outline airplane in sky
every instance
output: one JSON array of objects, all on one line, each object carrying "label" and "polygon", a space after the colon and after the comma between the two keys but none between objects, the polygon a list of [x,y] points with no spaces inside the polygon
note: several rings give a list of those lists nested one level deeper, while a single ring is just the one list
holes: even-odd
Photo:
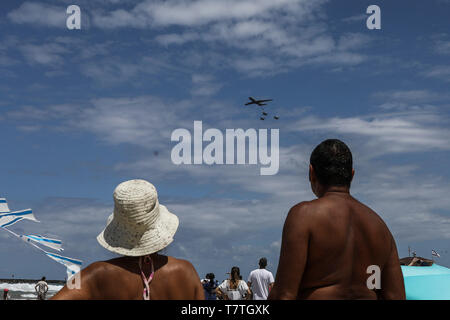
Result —
[{"label": "airplane in sky", "polygon": [[261,106],[268,105],[263,102],[269,102],[274,100],[270,99],[262,100],[257,100],[252,97],[249,97],[250,102],[246,103],[245,105],[258,104],[256,105]]}]

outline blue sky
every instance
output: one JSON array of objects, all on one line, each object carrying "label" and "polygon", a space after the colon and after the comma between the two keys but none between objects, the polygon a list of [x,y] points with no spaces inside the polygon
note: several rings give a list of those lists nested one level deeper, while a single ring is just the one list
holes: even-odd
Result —
[{"label": "blue sky", "polygon": [[[166,250],[167,254],[191,260],[201,277],[213,271],[220,281],[235,264],[246,278],[262,255],[269,259],[269,270],[276,271],[283,223],[289,208],[297,202],[314,198],[309,186],[307,171],[310,151],[325,138],[339,138],[348,143],[353,153],[356,173],[351,193],[378,212],[394,234],[401,257],[407,256],[409,245],[423,256],[430,257],[431,248],[441,253],[440,264],[450,266],[450,186],[449,179],[450,37],[449,28],[450,2],[445,0],[417,1],[196,0],[190,1],[98,0],[56,1],[2,1],[0,5],[0,133],[2,139],[0,181],[0,197],[6,197],[12,210],[32,208],[41,223],[21,222],[10,229],[20,233],[39,233],[57,237],[65,241],[66,255],[84,260],[84,265],[113,256],[98,245],[95,239],[113,208],[112,192],[120,182],[135,178],[147,179],[157,187],[161,202],[180,218],[180,226],[173,244]],[[193,130],[193,120],[202,120],[204,128],[275,128],[280,130],[280,170],[276,176],[260,176],[258,166],[175,166],[171,161],[171,132],[179,127]],[[66,269],[2,231],[0,235],[0,276],[64,278]],[[280,115],[280,120],[260,121],[258,109],[242,107],[248,96],[275,99],[268,109]],[[366,29],[366,8],[373,3],[381,7],[382,30]],[[67,30],[65,8],[76,3],[81,9],[81,30]]]}]

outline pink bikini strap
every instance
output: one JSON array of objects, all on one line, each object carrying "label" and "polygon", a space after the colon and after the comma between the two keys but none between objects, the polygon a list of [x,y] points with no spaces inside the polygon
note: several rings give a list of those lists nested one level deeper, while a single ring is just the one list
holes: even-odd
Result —
[{"label": "pink bikini strap", "polygon": [[[141,272],[141,276],[145,287],[143,291],[143,296],[144,300],[150,300],[150,290],[149,285],[153,278],[154,274],[154,268],[152,260],[150,256],[148,255],[149,256],[140,257],[139,260],[139,267]],[[151,273],[148,279],[146,277],[142,269],[142,260],[144,260],[144,263],[149,264],[150,262],[151,266]]]}]

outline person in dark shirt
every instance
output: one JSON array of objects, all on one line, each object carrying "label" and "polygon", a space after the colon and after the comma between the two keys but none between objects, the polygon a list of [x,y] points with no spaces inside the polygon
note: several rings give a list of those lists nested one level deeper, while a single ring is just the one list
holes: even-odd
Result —
[{"label": "person in dark shirt", "polygon": [[204,280],[202,284],[204,289],[205,299],[208,300],[215,300],[217,299],[215,291],[218,285],[218,281],[214,279],[216,278],[215,277],[214,273],[208,273],[206,276],[206,280]]}]

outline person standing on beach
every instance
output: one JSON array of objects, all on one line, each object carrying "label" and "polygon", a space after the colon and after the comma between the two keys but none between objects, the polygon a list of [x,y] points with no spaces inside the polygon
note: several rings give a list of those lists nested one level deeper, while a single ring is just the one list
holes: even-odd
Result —
[{"label": "person standing on beach", "polygon": [[202,283],[204,289],[205,299],[208,300],[217,300],[216,293],[215,291],[218,285],[217,279],[216,281],[215,279],[215,275],[212,273],[207,273],[206,278]]},{"label": "person standing on beach", "polygon": [[[312,299],[405,299],[404,282],[394,238],[383,220],[372,210],[350,195],[350,186],[354,173],[351,150],[340,140],[330,139],[324,141],[315,148],[310,157],[309,178],[312,190],[318,199],[299,203],[290,209],[284,224],[279,262],[274,286],[269,295],[269,299],[275,300]],[[373,275],[367,270],[374,270],[380,285],[373,289],[368,280]]]},{"label": "person standing on beach", "polygon": [[144,180],[131,180],[119,184],[114,191],[114,212],[108,219],[107,225],[97,238],[98,243],[111,252],[122,255],[121,257],[106,261],[95,262],[82,270],[79,276],[81,284],[79,289],[69,289],[66,284],[52,299],[57,300],[150,300],[204,300],[203,288],[196,270],[190,262],[158,253],[171,243],[179,225],[179,218],[159,203],[156,187]]},{"label": "person standing on beach", "polygon": [[250,274],[248,278],[248,285],[253,295],[253,300],[266,300],[274,282],[274,278],[272,273],[265,269],[267,265],[267,259],[264,257],[259,260],[259,269],[253,270]]},{"label": "person standing on beach", "polygon": [[235,266],[231,268],[230,278],[222,282],[222,284],[217,287],[216,292],[217,295],[225,300],[250,300],[251,292],[248,287],[245,281],[241,280],[240,269]]},{"label": "person standing on beach", "polygon": [[48,291],[48,287],[45,276],[44,278],[43,276],[42,279],[36,284],[35,289],[36,292],[38,296],[38,300],[45,300],[46,296],[46,294]]},{"label": "person standing on beach", "polygon": [[3,292],[3,300],[8,300],[9,297],[8,296],[9,291],[6,287]]}]

